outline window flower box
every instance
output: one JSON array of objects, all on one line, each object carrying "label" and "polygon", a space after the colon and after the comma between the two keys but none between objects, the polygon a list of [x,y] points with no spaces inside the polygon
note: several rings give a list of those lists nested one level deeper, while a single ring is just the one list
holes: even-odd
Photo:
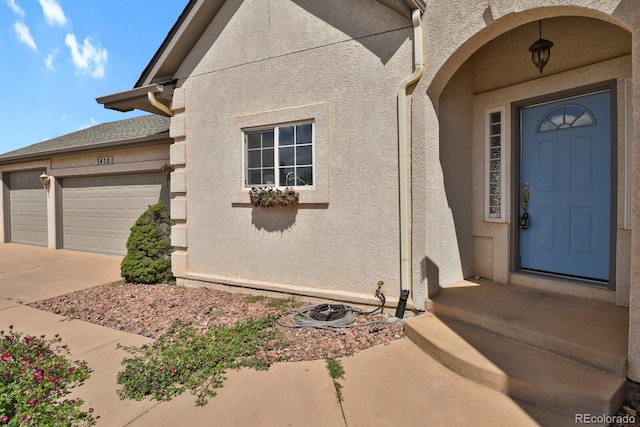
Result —
[{"label": "window flower box", "polygon": [[252,187],[249,193],[251,204],[256,207],[284,207],[297,205],[299,200],[299,194],[292,188],[279,189],[270,187]]}]

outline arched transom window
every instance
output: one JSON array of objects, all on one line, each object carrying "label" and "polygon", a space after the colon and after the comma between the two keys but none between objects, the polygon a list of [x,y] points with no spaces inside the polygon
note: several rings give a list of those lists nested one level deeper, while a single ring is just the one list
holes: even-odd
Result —
[{"label": "arched transom window", "polygon": [[542,132],[553,131],[561,129],[574,128],[584,126],[589,126],[595,124],[595,121],[592,115],[585,108],[575,105],[566,105],[558,108],[549,113],[540,123],[538,128],[538,132]]}]

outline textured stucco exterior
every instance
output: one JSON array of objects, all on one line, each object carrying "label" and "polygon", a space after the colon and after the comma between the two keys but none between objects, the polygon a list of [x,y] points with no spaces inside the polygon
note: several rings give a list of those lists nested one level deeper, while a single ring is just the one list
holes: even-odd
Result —
[{"label": "textured stucco exterior", "polygon": [[[184,104],[172,121],[187,124],[183,143],[179,131],[171,159],[177,168],[172,177],[186,175],[186,185],[171,190],[177,191],[174,216],[178,221],[172,232],[172,243],[181,248],[173,260],[186,256],[186,272],[176,271],[178,277],[273,288],[299,287],[301,293],[321,292],[372,298],[378,280],[385,280],[385,292],[392,298],[399,294],[398,194],[396,94],[402,80],[412,72],[411,28],[406,19],[374,1],[367,1],[364,10],[358,2],[305,3],[280,0],[269,2],[228,1],[180,68],[176,92]],[[251,207],[242,179],[243,129],[311,119],[315,122],[315,183],[313,189],[301,188],[298,208],[268,210]],[[184,191],[187,202],[179,201]]]},{"label": "textured stucco exterior", "polygon": [[[412,71],[410,22],[374,1],[340,3],[340,16],[332,12],[339,6],[282,0],[273,2],[227,1],[174,76],[178,81],[174,95],[172,135],[177,141],[171,153],[175,170],[171,189],[176,193],[174,243],[180,249],[174,256],[185,269],[177,272],[178,277],[272,287],[298,286],[304,289],[369,294],[377,279],[384,279],[390,296],[398,295],[397,119],[394,106],[399,83]],[[626,2],[563,2],[469,2],[432,2],[424,15],[426,72],[410,95],[412,146],[412,298],[416,307],[423,308],[425,298],[441,287],[476,274],[502,281],[529,284],[529,280],[511,272],[510,207],[511,170],[505,167],[504,219],[497,223],[484,221],[484,110],[504,106],[508,136],[511,102],[607,80],[631,78],[633,11]],[[316,119],[316,184],[314,190],[302,189],[299,209],[272,211],[251,208],[242,181],[242,129],[294,121]],[[628,305],[629,283],[630,232],[621,226],[616,240],[616,291],[570,284],[557,289],[556,282],[537,284],[561,292]],[[530,62],[527,46],[537,37],[537,20],[544,19],[545,36],[559,42],[542,77]],[[511,157],[510,137],[505,142],[505,160]],[[588,46],[582,42],[585,32],[594,38]],[[624,174],[624,161],[619,158],[617,174]],[[617,194],[620,216],[625,196]],[[616,143],[623,148],[622,132]]]},{"label": "textured stucco exterior", "polygon": [[[424,72],[418,83],[408,89],[410,220],[411,306],[420,310],[442,288],[476,275],[507,283],[538,288],[630,307],[629,377],[640,380],[640,198],[640,97],[638,89],[627,102],[625,84],[640,88],[640,8],[635,0],[467,0],[428,2],[422,16]],[[376,281],[385,280],[385,292],[393,305],[400,292],[400,252],[397,94],[403,81],[414,71],[411,21],[376,1],[228,0],[213,15],[212,21],[174,72],[171,162],[173,202],[173,270],[181,285],[215,283],[311,296],[372,303]],[[519,270],[517,241],[519,136],[517,110],[531,100],[567,96],[586,86],[600,87],[607,82],[614,104],[612,143],[612,273],[609,285],[593,286],[569,280],[530,276]],[[313,119],[315,187],[300,189],[299,207],[275,210],[253,208],[243,184],[243,130]],[[495,108],[503,113],[502,218],[486,220],[486,114]],[[541,19],[544,37],[554,42],[551,58],[542,74],[533,66],[528,48],[537,38]],[[146,82],[168,77],[147,73],[172,64],[152,62],[143,75]],[[626,223],[627,207],[631,205],[631,227]],[[180,26],[174,34],[178,38],[189,28]]]},{"label": "textured stucco exterior", "polygon": [[[633,135],[625,141],[624,97],[622,92],[625,78],[631,80],[636,88],[640,85],[638,67],[638,42],[640,11],[636,3],[628,1],[591,2],[571,1],[555,2],[467,1],[463,2],[431,2],[425,15],[427,68],[413,95],[413,205],[414,297],[421,279],[429,295],[435,295],[440,287],[472,274],[479,274],[503,282],[537,287],[557,292],[606,301],[630,307],[629,377],[636,380],[640,377],[640,328],[637,324],[640,301],[638,278],[640,250],[637,228],[625,229],[624,222],[625,196],[625,144],[632,144],[633,162],[633,225],[638,223],[638,92],[634,92]],[[614,289],[605,289],[562,281],[533,278],[513,270],[513,216],[511,198],[516,190],[510,170],[513,165],[507,163],[504,178],[504,222],[488,222],[484,219],[485,189],[485,109],[504,107],[506,122],[504,156],[510,162],[513,147],[511,139],[511,105],[515,102],[608,80],[616,80],[617,139],[613,141],[617,159],[612,169],[619,186],[612,196],[615,203],[614,228],[615,240]],[[551,59],[541,76],[530,62],[526,47],[537,38],[537,22],[543,19],[545,37],[555,42]],[[460,168],[470,164],[470,173],[460,176]],[[430,277],[437,278],[438,285],[431,282]]]}]

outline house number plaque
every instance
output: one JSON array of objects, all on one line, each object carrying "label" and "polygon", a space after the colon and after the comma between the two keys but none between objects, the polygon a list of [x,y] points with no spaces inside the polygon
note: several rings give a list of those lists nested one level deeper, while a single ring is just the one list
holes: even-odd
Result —
[{"label": "house number plaque", "polygon": [[113,159],[110,155],[109,157],[97,157],[97,165],[109,165],[113,163]]}]

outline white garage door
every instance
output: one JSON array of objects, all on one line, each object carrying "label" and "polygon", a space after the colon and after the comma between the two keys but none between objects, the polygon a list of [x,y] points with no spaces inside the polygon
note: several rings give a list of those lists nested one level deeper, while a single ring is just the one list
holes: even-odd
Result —
[{"label": "white garage door", "polygon": [[62,204],[63,248],[120,255],[126,254],[126,243],[131,227],[148,206],[156,203],[161,199],[168,204],[168,194],[164,179],[160,173],[150,173],[148,174],[122,175],[95,177],[69,178],[62,179]]},{"label": "white garage door", "polygon": [[18,243],[29,244],[43,246],[47,246],[47,194],[42,185],[39,176],[43,171],[15,172],[9,175],[9,182],[10,196],[9,200],[10,220],[10,241]]}]

